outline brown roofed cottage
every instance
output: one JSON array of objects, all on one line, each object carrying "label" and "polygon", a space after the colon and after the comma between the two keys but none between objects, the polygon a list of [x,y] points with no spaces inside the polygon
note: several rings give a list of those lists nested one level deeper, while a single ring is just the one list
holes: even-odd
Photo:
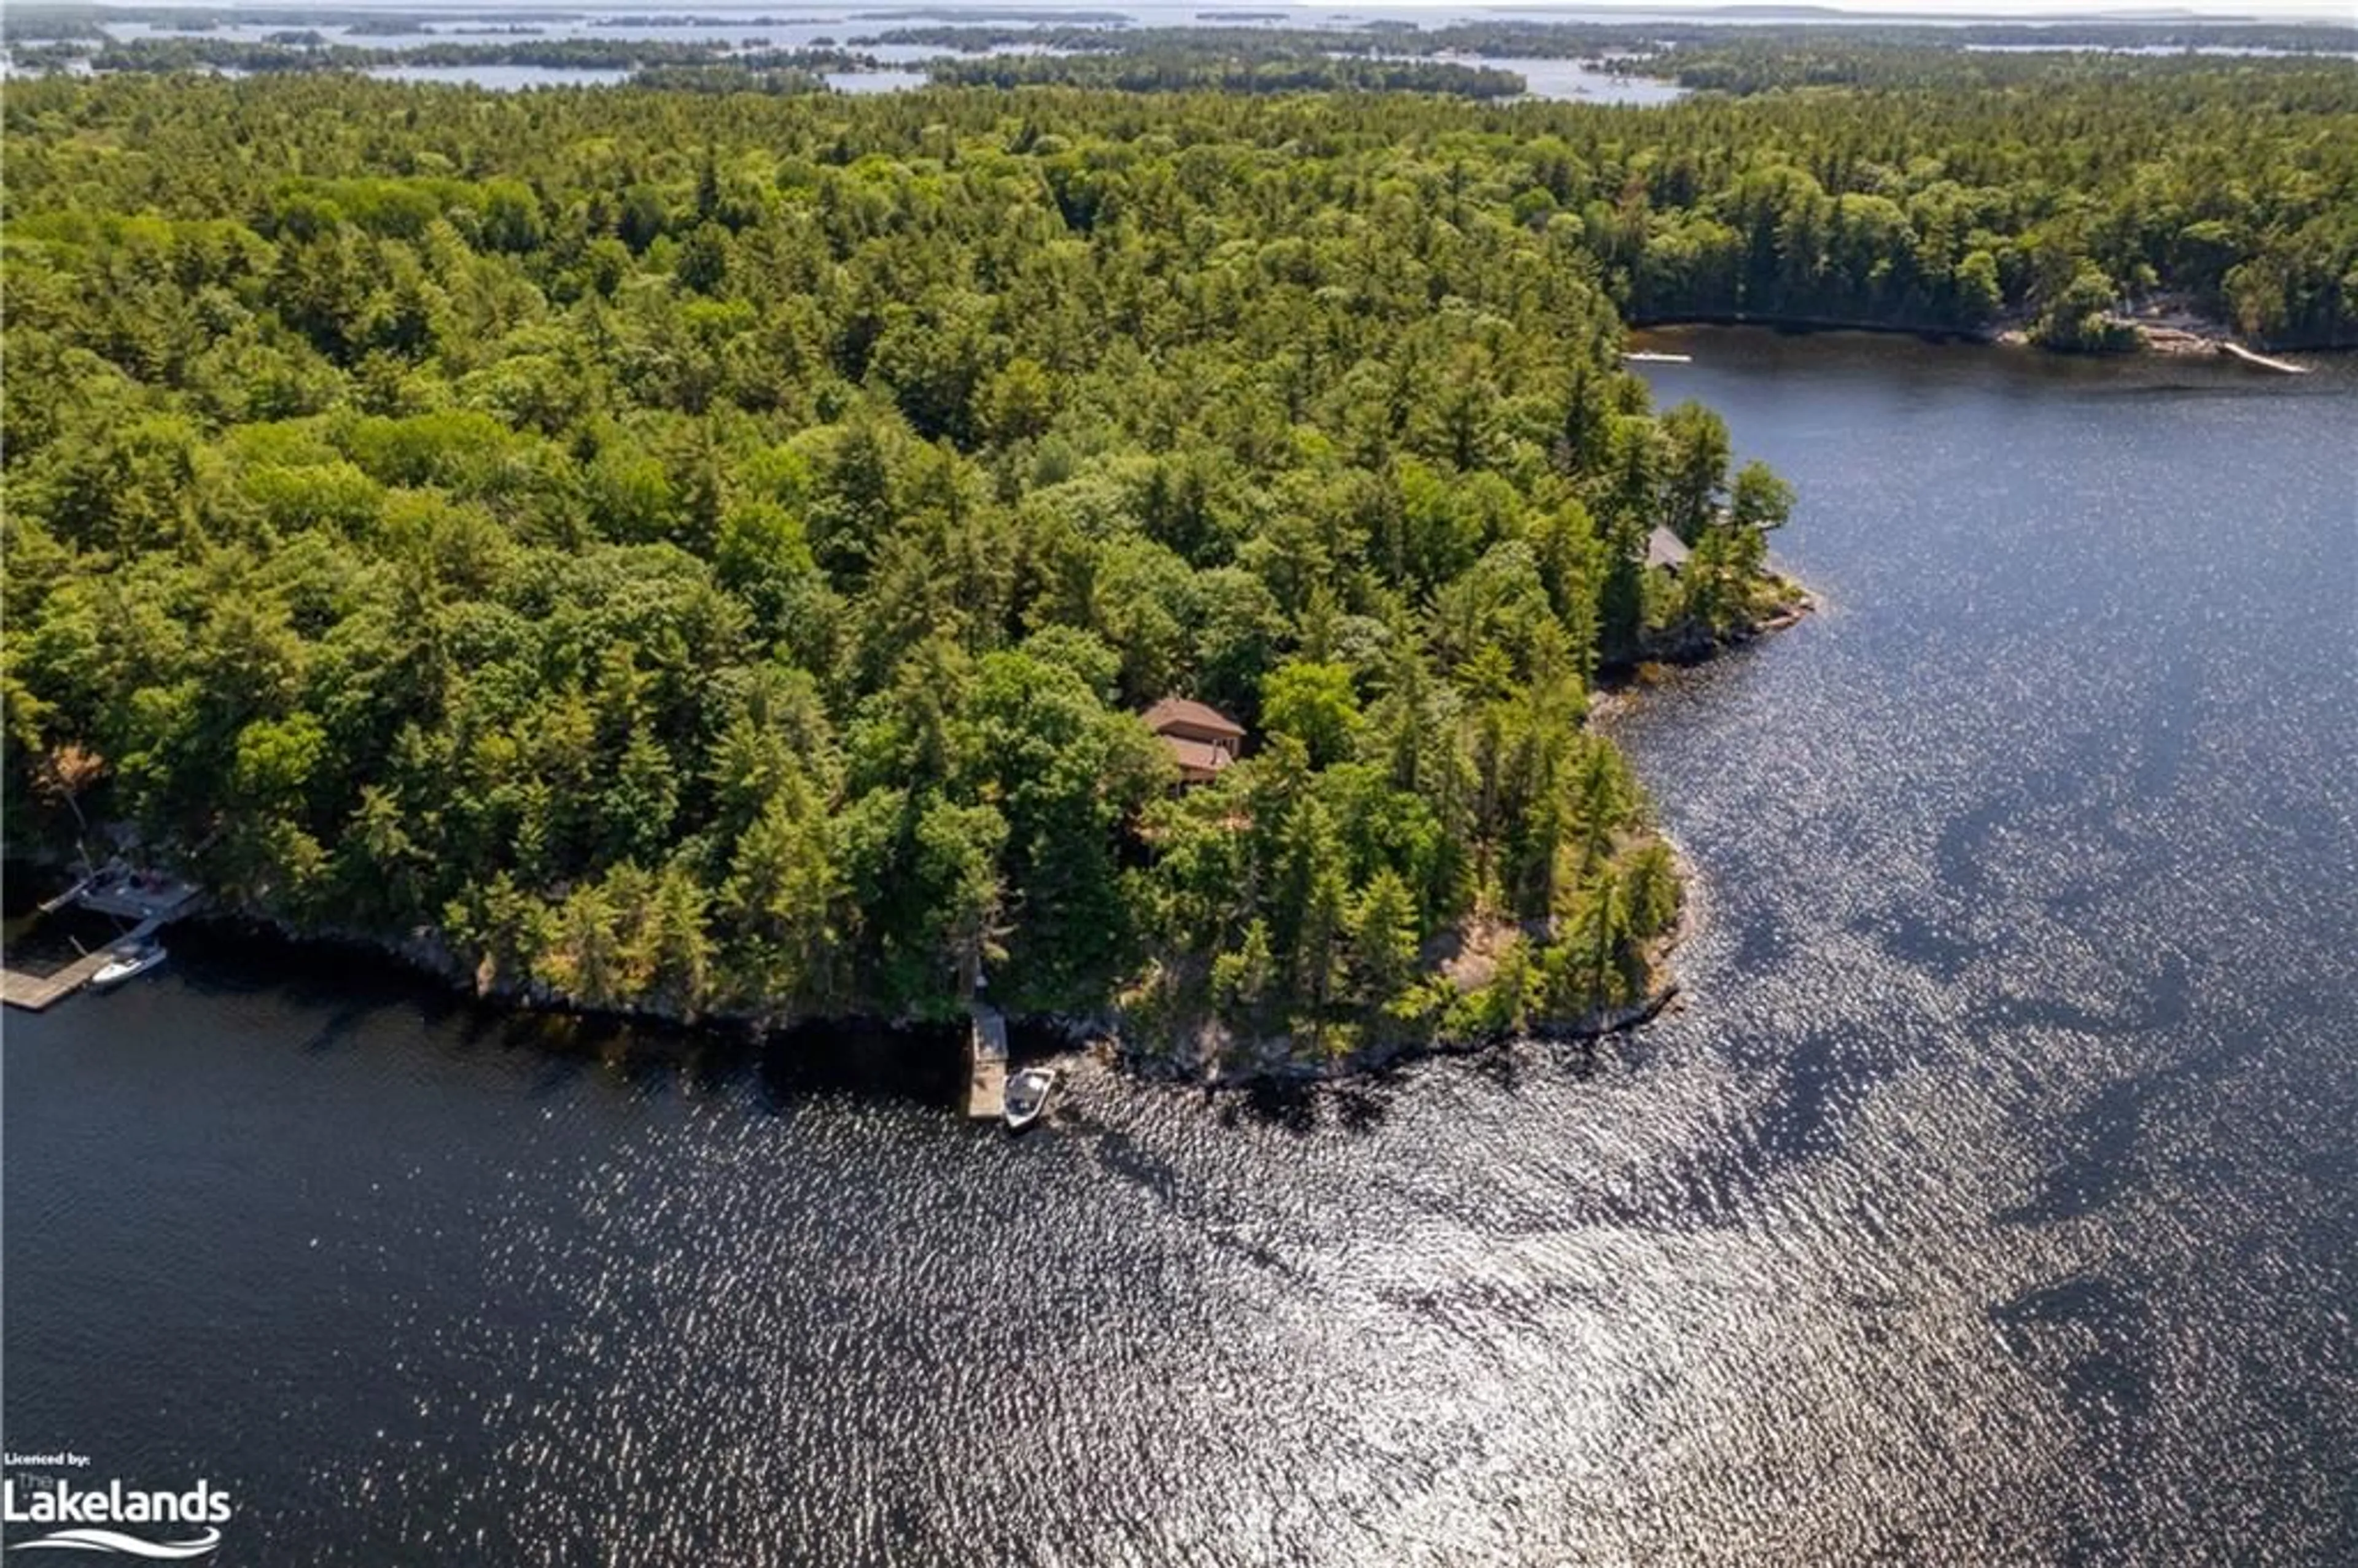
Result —
[{"label": "brown roofed cottage", "polygon": [[1178,764],[1184,784],[1206,784],[1236,761],[1245,734],[1243,728],[1206,705],[1174,696],[1156,702],[1141,716],[1148,728],[1164,740]]}]

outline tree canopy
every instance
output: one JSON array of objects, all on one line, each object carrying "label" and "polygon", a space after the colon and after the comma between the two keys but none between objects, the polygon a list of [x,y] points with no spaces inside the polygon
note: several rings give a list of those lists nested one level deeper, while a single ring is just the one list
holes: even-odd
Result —
[{"label": "tree canopy", "polygon": [[[1620,314],[1739,298],[1967,318],[2029,300],[2074,330],[2104,277],[2192,278],[2288,331],[2342,330],[2351,147],[2335,91],[2292,72],[2262,114],[2237,85],[2106,81],[2066,147],[2045,100],[1985,111],[1931,96],[1709,98],[1657,114],[1394,96],[948,90],[874,98],[633,89],[508,94],[321,75],[28,81],[7,93],[5,742],[12,843],[125,821],[236,900],[299,926],[435,936],[485,983],[582,1005],[764,1016],[943,1012],[982,983],[1011,1006],[1225,1025],[1331,1054],[1381,1036],[1507,1027],[1628,999],[1676,905],[1676,879],[1622,760],[1582,722],[1589,680],[1677,628],[1738,629],[1763,609],[1762,541],[1794,499],[1700,407],[1658,413],[1618,361]],[[1250,734],[1245,760],[1190,792],[1136,713],[1174,692],[1220,706]],[[1675,579],[1643,565],[1657,524],[1692,550]],[[2131,146],[2168,113],[2202,133]]]}]

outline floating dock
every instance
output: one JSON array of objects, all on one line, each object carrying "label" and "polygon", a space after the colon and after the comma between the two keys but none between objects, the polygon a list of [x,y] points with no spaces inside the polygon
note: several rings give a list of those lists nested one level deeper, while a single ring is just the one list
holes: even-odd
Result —
[{"label": "floating dock", "polygon": [[163,923],[161,916],[146,919],[124,938],[89,953],[48,974],[38,975],[11,967],[0,968],[0,1002],[29,1011],[41,1011],[81,989],[116,956],[115,948],[148,938]]},{"label": "floating dock", "polygon": [[81,907],[121,919],[164,923],[193,911],[200,894],[197,887],[158,875],[153,876],[102,877],[85,884],[73,899]]},{"label": "floating dock", "polygon": [[977,1003],[970,1010],[967,1116],[977,1119],[999,1119],[1004,1114],[1008,1045],[1005,1020],[995,1009]]}]

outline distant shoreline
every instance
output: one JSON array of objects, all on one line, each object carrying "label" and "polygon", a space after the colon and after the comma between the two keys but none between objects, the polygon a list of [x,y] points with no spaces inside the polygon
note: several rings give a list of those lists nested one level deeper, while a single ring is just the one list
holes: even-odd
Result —
[{"label": "distant shoreline", "polygon": [[2247,341],[2215,320],[2180,316],[2155,319],[2118,314],[2108,319],[2136,334],[2136,342],[2120,350],[2053,349],[2032,341],[2020,319],[2011,318],[1985,328],[1827,317],[1717,312],[1656,317],[1631,317],[1627,323],[1631,333],[1664,330],[1688,327],[1750,328],[1796,335],[1849,332],[1909,338],[1934,345],[1962,344],[2030,349],[2069,357],[2233,357],[2268,370],[2277,366],[2255,363],[2283,352],[2339,353],[2358,350],[2358,343]]}]

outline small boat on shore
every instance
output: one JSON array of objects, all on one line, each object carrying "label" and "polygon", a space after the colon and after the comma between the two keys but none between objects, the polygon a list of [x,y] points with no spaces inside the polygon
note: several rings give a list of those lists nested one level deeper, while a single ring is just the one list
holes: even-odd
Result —
[{"label": "small boat on shore", "polygon": [[1035,1067],[1025,1069],[1011,1076],[1006,1083],[1003,1115],[1010,1131],[1019,1130],[1030,1125],[1043,1114],[1057,1081],[1055,1069]]},{"label": "small boat on shore", "polygon": [[162,964],[168,956],[161,945],[151,943],[118,950],[110,961],[92,974],[89,983],[93,989],[102,990],[111,989]]}]

